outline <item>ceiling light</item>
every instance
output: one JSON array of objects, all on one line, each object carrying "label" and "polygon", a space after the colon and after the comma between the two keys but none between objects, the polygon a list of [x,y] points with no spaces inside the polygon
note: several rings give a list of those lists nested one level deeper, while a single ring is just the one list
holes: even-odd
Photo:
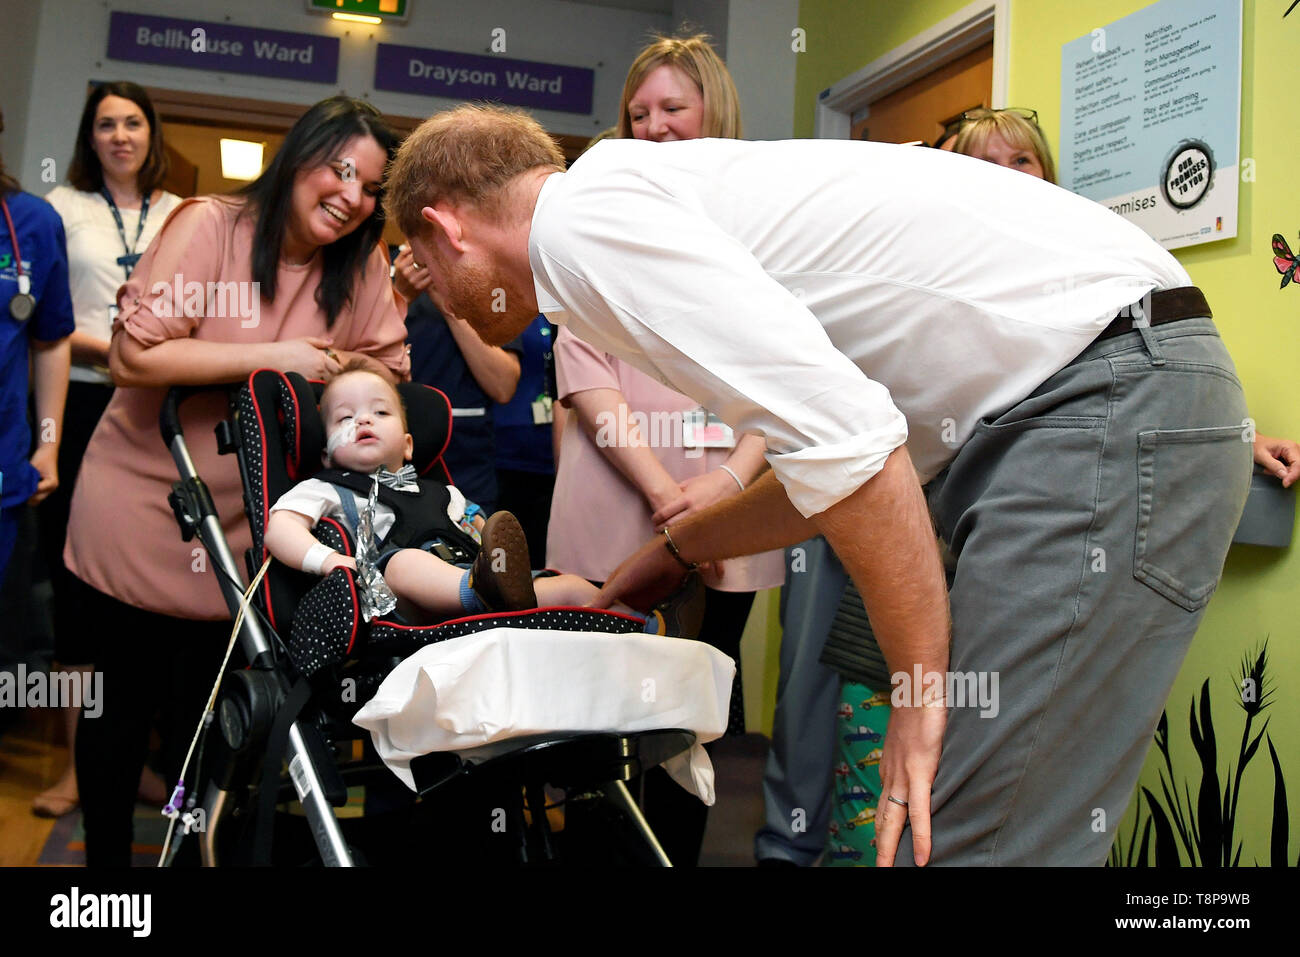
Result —
[{"label": "ceiling light", "polygon": [[222,175],[225,179],[249,181],[254,179],[262,172],[265,143],[233,139],[221,138],[220,143]]}]

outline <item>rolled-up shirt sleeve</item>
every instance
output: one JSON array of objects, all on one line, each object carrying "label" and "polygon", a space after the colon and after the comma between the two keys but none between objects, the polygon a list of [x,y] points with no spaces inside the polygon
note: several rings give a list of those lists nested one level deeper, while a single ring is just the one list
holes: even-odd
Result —
[{"label": "rolled-up shirt sleeve", "polygon": [[196,280],[203,282],[218,276],[227,239],[223,212],[216,197],[185,200],[173,211],[141,257],[130,277],[118,290],[119,311],[113,325],[115,333],[120,327],[143,346],[152,347],[171,339],[190,337],[197,327],[204,311],[202,305],[186,299],[186,283]]},{"label": "rolled-up shirt sleeve", "polygon": [[766,438],[768,460],[795,507],[806,517],[822,512],[857,489],[880,470],[889,454],[907,441],[907,423],[883,385],[872,380],[833,345],[815,316],[792,293],[766,273],[752,252],[713,222],[653,184],[628,176],[618,180],[619,191],[551,198],[533,223],[532,254],[536,281],[565,311],[558,317],[579,337],[620,357],[704,405],[738,432],[758,432]]}]

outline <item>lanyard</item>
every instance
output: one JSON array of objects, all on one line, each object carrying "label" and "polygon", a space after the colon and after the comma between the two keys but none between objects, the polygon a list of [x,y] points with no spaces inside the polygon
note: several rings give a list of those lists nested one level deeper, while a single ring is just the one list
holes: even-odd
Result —
[{"label": "lanyard", "polygon": [[109,189],[105,186],[101,189],[101,193],[108,204],[113,215],[124,249],[124,255],[115,261],[123,267],[128,280],[132,271],[141,254],[135,251],[145,226],[150,204],[150,197],[146,194],[142,200],[137,230],[134,242],[128,246],[122,217]]},{"label": "lanyard", "polygon": [[15,229],[7,202],[4,198],[0,197],[0,204],[3,208],[3,213],[11,241],[17,275],[19,294],[24,295],[30,293],[30,278],[24,273],[21,254]]},{"label": "lanyard", "polygon": [[31,317],[37,301],[30,295],[31,282],[30,278],[24,271],[16,232],[6,198],[0,195],[0,203],[11,241],[17,276],[18,292],[10,299],[9,310],[12,317],[20,323]]}]

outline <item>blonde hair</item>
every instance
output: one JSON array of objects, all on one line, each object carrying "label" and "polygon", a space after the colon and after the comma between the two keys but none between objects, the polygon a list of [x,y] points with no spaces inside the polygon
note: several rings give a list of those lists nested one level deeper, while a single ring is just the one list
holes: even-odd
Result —
[{"label": "blonde hair", "polygon": [[561,149],[536,120],[522,110],[494,106],[465,105],[431,116],[406,138],[391,163],[386,183],[385,212],[407,237],[424,235],[426,224],[419,211],[444,200],[472,205],[484,214],[498,220],[508,212],[503,207],[504,189],[515,176],[539,167],[563,172],[566,164]]},{"label": "blonde hair", "polygon": [[1056,174],[1054,162],[1044,134],[1036,123],[1014,111],[981,109],[969,112],[952,148],[954,152],[969,155],[982,151],[990,135],[997,133],[1013,148],[1033,153],[1042,167],[1045,181],[1056,184]]},{"label": "blonde hair", "polygon": [[620,104],[617,136],[630,139],[633,135],[628,104],[651,72],[664,65],[675,67],[696,85],[703,98],[704,112],[701,133],[703,137],[740,138],[742,134],[739,98],[733,81],[724,63],[710,44],[707,34],[698,34],[688,37],[661,37],[642,50],[630,67],[625,83]]}]

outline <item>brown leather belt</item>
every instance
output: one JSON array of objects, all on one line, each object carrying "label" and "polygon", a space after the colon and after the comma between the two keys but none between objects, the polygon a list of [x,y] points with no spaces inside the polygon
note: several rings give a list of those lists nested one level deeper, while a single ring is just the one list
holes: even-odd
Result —
[{"label": "brown leather belt", "polygon": [[1140,323],[1144,314],[1151,326],[1184,319],[1201,317],[1212,318],[1211,310],[1203,293],[1198,287],[1191,286],[1157,291],[1121,311],[1094,341],[1100,341],[1133,331],[1135,317]]}]

